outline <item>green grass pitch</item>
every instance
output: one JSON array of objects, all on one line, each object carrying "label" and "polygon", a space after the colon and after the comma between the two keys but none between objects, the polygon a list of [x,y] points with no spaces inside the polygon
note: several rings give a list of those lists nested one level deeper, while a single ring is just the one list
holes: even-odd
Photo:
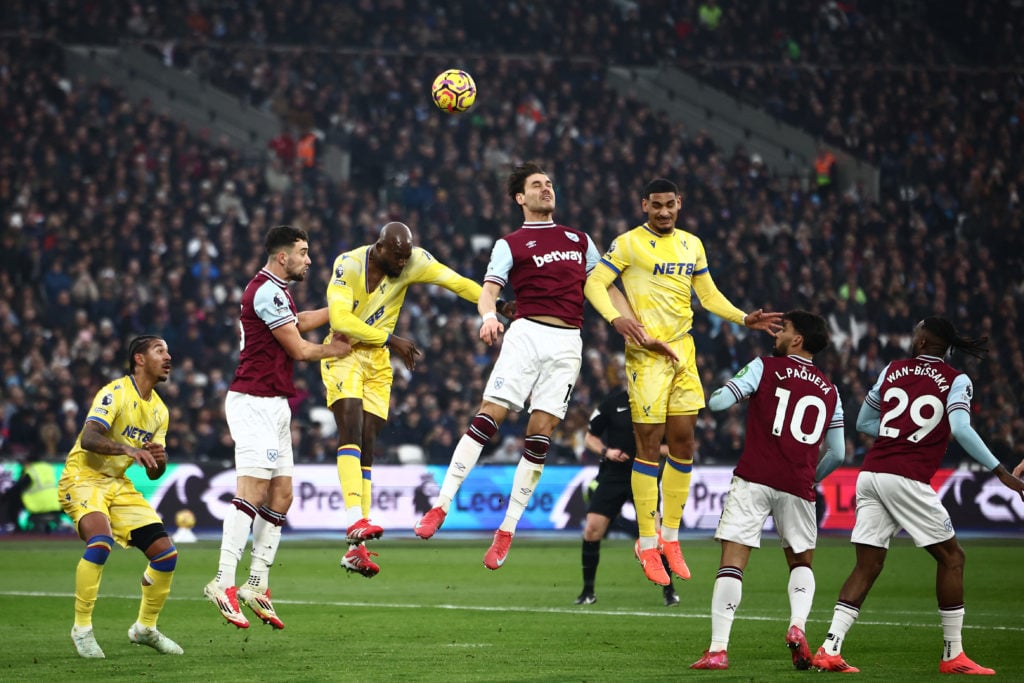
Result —
[{"label": "green grass pitch", "polygon": [[[563,537],[518,537],[503,569],[491,573],[481,565],[490,537],[446,539],[443,532],[427,543],[397,531],[370,546],[380,553],[381,574],[371,580],[339,569],[341,544],[325,540],[284,540],[271,576],[275,605],[287,628],[277,633],[256,621],[247,631],[228,626],[200,593],[217,568],[217,542],[182,545],[173,589],[158,626],[185,649],[184,657],[164,656],[128,643],[126,631],[137,615],[142,555],[116,547],[106,566],[94,620],[97,637],[107,656],[105,660],[78,659],[68,634],[73,621],[73,576],[83,546],[76,538],[0,542],[0,681],[136,680],[205,682],[240,681],[666,681],[670,680],[775,681],[839,675],[794,671],[784,641],[788,616],[786,565],[775,537],[766,538],[746,569],[743,600],[731,634],[729,671],[701,672],[687,669],[709,644],[709,602],[720,550],[706,535],[684,538],[684,551],[695,578],[675,583],[683,601],[678,607],[664,608],[660,589],[644,579],[626,538],[603,542],[595,605],[572,605],[581,587],[579,539]],[[863,672],[857,680],[937,680],[942,636],[934,596],[934,561],[902,538],[893,544],[887,566],[844,645],[844,657]],[[1024,546],[1019,538],[962,540],[967,554],[965,647],[970,656],[1008,680],[1024,680],[1019,567],[1024,566]],[[855,560],[852,548],[843,538],[822,538],[815,559],[817,590],[807,634],[813,651],[823,640],[838,590]],[[238,577],[244,580],[245,558]]]}]

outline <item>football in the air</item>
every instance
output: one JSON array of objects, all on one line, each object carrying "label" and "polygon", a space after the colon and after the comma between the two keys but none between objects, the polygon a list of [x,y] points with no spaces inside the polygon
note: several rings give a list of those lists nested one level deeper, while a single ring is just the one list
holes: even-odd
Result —
[{"label": "football in the air", "polygon": [[464,71],[457,69],[448,69],[437,75],[433,82],[431,91],[434,104],[440,109],[448,113],[461,113],[467,111],[475,102],[477,91],[475,83],[471,75]]},{"label": "football in the air", "polygon": [[175,526],[182,529],[190,529],[195,527],[196,521],[194,513],[188,509],[180,509],[175,515]]}]

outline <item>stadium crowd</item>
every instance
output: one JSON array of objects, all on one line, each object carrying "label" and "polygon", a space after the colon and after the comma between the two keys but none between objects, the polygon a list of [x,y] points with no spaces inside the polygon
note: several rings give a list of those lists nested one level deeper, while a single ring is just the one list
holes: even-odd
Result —
[{"label": "stadium crowd", "polygon": [[[682,226],[703,238],[717,283],[744,309],[804,307],[828,315],[835,345],[817,360],[840,387],[847,411],[848,461],[857,462],[865,444],[852,429],[864,394],[885,362],[904,355],[913,324],[927,314],[947,315],[967,334],[992,336],[994,350],[985,362],[956,358],[975,380],[975,424],[995,453],[1007,464],[1024,456],[1024,357],[1016,327],[1023,311],[1019,75],[994,73],[974,80],[961,70],[848,68],[878,59],[875,40],[895,47],[901,34],[884,30],[885,3],[863,2],[834,30],[824,3],[795,2],[779,13],[722,2],[492,3],[486,12],[470,12],[470,3],[384,2],[334,5],[287,0],[275,3],[191,2],[187,4],[90,2],[79,12],[59,11],[69,2],[8,4],[2,27],[26,33],[0,40],[0,127],[0,242],[0,353],[4,456],[38,452],[60,459],[74,441],[94,390],[123,369],[126,338],[149,331],[167,338],[176,368],[161,392],[171,411],[170,458],[231,461],[222,400],[237,360],[237,302],[242,287],[263,262],[262,237],[268,227],[287,221],[311,233],[312,277],[293,289],[299,310],[322,305],[328,266],[338,252],[374,240],[380,224],[401,219],[439,260],[479,281],[489,253],[473,238],[503,234],[518,226],[517,209],[502,195],[501,178],[511,160],[540,158],[552,171],[560,198],[555,220],[584,229],[602,246],[641,219],[639,191],[651,177],[666,176],[685,189]],[[744,149],[718,150],[703,131],[692,130],[610,90],[602,76],[606,63],[756,61],[781,48],[776,33],[798,43],[780,61],[848,65],[843,70],[771,69],[709,67],[702,75],[877,163],[883,171],[883,197],[877,203],[858,193],[816,193],[804,178],[779,178]],[[472,413],[494,351],[477,342],[477,312],[454,297],[424,288],[411,291],[396,333],[415,338],[426,354],[414,372],[396,372],[391,421],[378,443],[378,462],[386,462],[396,444],[417,443],[431,462],[445,463]],[[170,64],[189,69],[281,117],[282,133],[265,155],[244,153],[199,135],[104,84],[90,85],[68,78],[56,40],[113,40],[126,35],[148,40]],[[621,350],[621,339],[595,314],[585,321],[585,364],[570,412],[555,438],[552,461],[579,461],[588,415],[613,382],[608,360]],[[709,393],[752,357],[770,349],[767,340],[698,312],[694,333],[705,388]],[[457,48],[479,54],[464,65],[484,89],[472,113],[450,118],[433,111],[425,92],[431,78],[454,58],[420,53]],[[297,368],[295,443],[299,461],[333,461],[334,442],[312,416],[324,397],[316,364]],[[698,427],[698,463],[734,463],[742,447],[744,421],[736,409],[720,417],[703,410]],[[339,184],[295,159],[294,140],[312,127],[352,154],[351,180]],[[969,28],[955,41],[924,23],[891,62],[934,65],[978,38]],[[491,459],[518,453],[519,420],[509,419]],[[827,103],[817,121],[790,118],[816,111],[809,98]],[[974,53],[984,66],[1003,55],[995,40],[989,54]],[[762,40],[744,39],[760,16]],[[280,47],[345,45],[345,50]]]}]

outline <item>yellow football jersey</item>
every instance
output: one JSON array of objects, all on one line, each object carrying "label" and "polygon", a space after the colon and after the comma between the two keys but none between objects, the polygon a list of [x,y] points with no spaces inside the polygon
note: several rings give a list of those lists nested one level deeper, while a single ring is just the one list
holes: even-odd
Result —
[{"label": "yellow football jersey", "polygon": [[482,290],[479,284],[460,275],[435,259],[430,253],[419,247],[414,247],[410,257],[400,276],[393,278],[385,276],[373,291],[368,291],[367,274],[368,254],[372,244],[339,255],[334,263],[332,278],[326,291],[332,332],[343,332],[355,341],[381,345],[385,343],[395,326],[409,285],[419,283],[439,285],[476,304]]},{"label": "yellow football jersey", "polygon": [[[106,385],[96,394],[86,420],[98,423],[106,428],[108,439],[136,448],[143,448],[148,441],[165,444],[169,423],[168,410],[156,391],[152,392],[149,401],[142,398],[132,376],[127,375]],[[120,478],[135,460],[127,455],[107,455],[90,452],[81,446],[81,433],[67,458],[63,476],[93,473]]]},{"label": "yellow football jersey", "polygon": [[692,278],[709,270],[702,240],[692,234],[678,229],[667,235],[659,235],[644,224],[619,236],[613,241],[601,262],[612,269],[621,277],[626,296],[632,308],[650,336],[670,342],[679,338],[691,329],[693,315],[691,305]]}]

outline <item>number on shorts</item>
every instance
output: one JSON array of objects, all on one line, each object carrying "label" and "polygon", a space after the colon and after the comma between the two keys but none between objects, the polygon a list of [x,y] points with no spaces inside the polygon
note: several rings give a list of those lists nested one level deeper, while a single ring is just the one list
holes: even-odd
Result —
[{"label": "number on shorts", "polygon": [[564,404],[568,404],[573,386],[572,384],[568,384],[567,387],[567,392],[563,401]]},{"label": "number on shorts", "polygon": [[[788,427],[790,433],[795,440],[801,443],[819,443],[825,427],[827,406],[820,397],[808,394],[801,397],[793,407]],[[772,427],[772,435],[781,436],[785,427],[786,417],[792,391],[781,387],[777,387],[774,395],[779,399]],[[815,422],[810,432],[804,432],[802,426],[806,413],[812,407],[816,412]]]},{"label": "number on shorts", "polygon": [[[897,405],[883,414],[879,427],[879,435],[895,439],[900,437],[899,429],[888,424],[899,417],[909,409],[909,416],[914,425],[919,428],[915,431],[905,437],[913,443],[918,443],[934,430],[942,420],[943,410],[943,402],[937,397],[930,394],[925,394],[918,397],[911,402],[908,394],[904,389],[897,387],[890,387],[882,398],[884,404],[894,400]],[[926,406],[931,408],[931,414],[926,418],[922,411]]]}]

